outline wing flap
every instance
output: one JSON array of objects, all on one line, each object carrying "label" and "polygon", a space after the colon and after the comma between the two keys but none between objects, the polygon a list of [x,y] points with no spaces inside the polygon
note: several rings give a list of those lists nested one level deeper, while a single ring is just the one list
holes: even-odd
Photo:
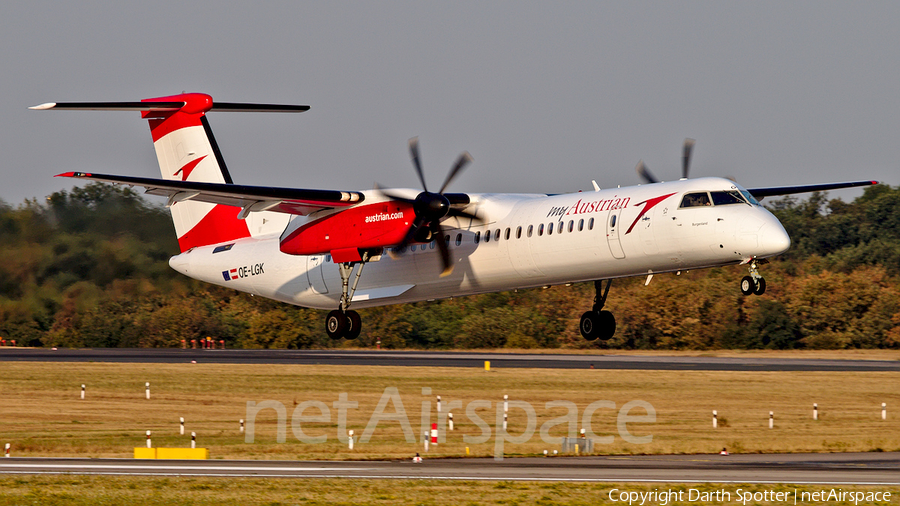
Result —
[{"label": "wing flap", "polygon": [[167,197],[167,207],[187,200],[231,206],[241,208],[240,217],[245,218],[250,212],[261,211],[272,211],[297,215],[306,215],[320,210],[352,206],[363,201],[365,197],[361,192],[349,191],[284,188],[196,182],[75,172],[68,172],[56,176],[135,186],[144,188],[146,194]]}]

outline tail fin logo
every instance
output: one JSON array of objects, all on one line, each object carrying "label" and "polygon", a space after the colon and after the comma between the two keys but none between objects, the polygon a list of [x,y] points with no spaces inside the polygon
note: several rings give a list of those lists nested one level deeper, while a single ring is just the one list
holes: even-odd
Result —
[{"label": "tail fin logo", "polygon": [[179,173],[181,173],[182,181],[186,181],[192,172],[196,167],[206,156],[205,155],[186,164],[173,174],[173,176],[178,176]]}]

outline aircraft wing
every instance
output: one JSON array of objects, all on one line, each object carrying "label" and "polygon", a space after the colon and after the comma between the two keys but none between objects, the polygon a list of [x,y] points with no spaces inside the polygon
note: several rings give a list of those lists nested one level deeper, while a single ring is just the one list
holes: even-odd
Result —
[{"label": "aircraft wing", "polygon": [[252,211],[272,211],[298,215],[306,215],[319,210],[351,206],[363,201],[365,197],[361,192],[269,187],[183,181],[77,172],[69,172],[55,176],[90,180],[132,186],[143,187],[147,194],[168,197],[167,207],[179,202],[188,200],[226,205],[241,208],[239,218],[245,218]]},{"label": "aircraft wing", "polygon": [[879,182],[869,180],[865,181],[859,181],[835,183],[804,185],[776,187],[754,188],[749,188],[748,190],[755,198],[760,199],[771,196],[776,196],[819,191],[826,191],[838,189],[865,186],[875,185]]}]

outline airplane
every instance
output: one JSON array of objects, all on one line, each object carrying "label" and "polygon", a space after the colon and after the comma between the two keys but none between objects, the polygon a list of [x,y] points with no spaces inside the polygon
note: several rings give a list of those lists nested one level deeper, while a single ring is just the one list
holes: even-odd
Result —
[{"label": "airplane", "polygon": [[30,108],[38,110],[138,111],[149,124],[162,179],[67,171],[56,176],[141,187],[147,194],[165,197],[173,219],[181,252],[168,260],[173,269],[194,279],[304,307],[328,310],[324,330],[333,339],[358,337],[362,327],[360,315],[353,309],[449,298],[483,293],[594,281],[595,295],[593,306],[580,317],[580,333],[586,340],[610,340],[616,331],[616,317],[604,308],[613,279],[647,276],[647,284],[655,274],[732,265],[747,265],[750,272],[739,281],[744,295],[763,295],[767,286],[758,266],[788,250],[792,241],[778,219],[758,202],[765,197],[873,185],[877,180],[746,189],[733,180],[715,177],[688,179],[693,140],[686,139],[682,156],[682,178],[661,183],[641,161],[635,168],[646,184],[602,189],[592,180],[593,191],[558,194],[454,193],[445,190],[473,158],[462,153],[437,191],[428,191],[416,138],[409,142],[411,159],[422,189],[325,190],[250,186],[234,183],[206,117],[208,111],[297,113],[309,110],[309,106],[218,102],[203,93],[184,93],[134,102],[89,102],[47,103]]}]

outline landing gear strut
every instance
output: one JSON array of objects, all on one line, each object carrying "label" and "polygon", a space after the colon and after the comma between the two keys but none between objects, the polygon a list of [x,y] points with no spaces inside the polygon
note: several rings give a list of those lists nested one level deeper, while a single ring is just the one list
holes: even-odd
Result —
[{"label": "landing gear strut", "polygon": [[742,278],[740,284],[741,292],[745,295],[752,295],[750,294],[760,295],[764,294],[766,289],[766,281],[759,272],[757,262],[756,260],[752,260],[749,267],[750,275]]},{"label": "landing gear strut", "polygon": [[602,280],[597,280],[594,282],[595,288],[595,295],[594,304],[591,311],[585,312],[582,316],[580,322],[580,331],[583,337],[587,340],[593,340],[600,339],[606,341],[614,336],[616,328],[616,320],[612,313],[603,309],[611,284],[611,280],[608,280],[604,290]]},{"label": "landing gear strut", "polygon": [[349,281],[357,262],[340,263],[339,267],[342,284],[342,293],[339,308],[328,313],[325,322],[326,332],[330,338],[336,340],[342,337],[351,340],[359,336],[361,331],[361,318],[357,312],[349,309],[353,295],[357,288],[362,271],[369,258],[368,252],[363,254],[351,288]]}]

